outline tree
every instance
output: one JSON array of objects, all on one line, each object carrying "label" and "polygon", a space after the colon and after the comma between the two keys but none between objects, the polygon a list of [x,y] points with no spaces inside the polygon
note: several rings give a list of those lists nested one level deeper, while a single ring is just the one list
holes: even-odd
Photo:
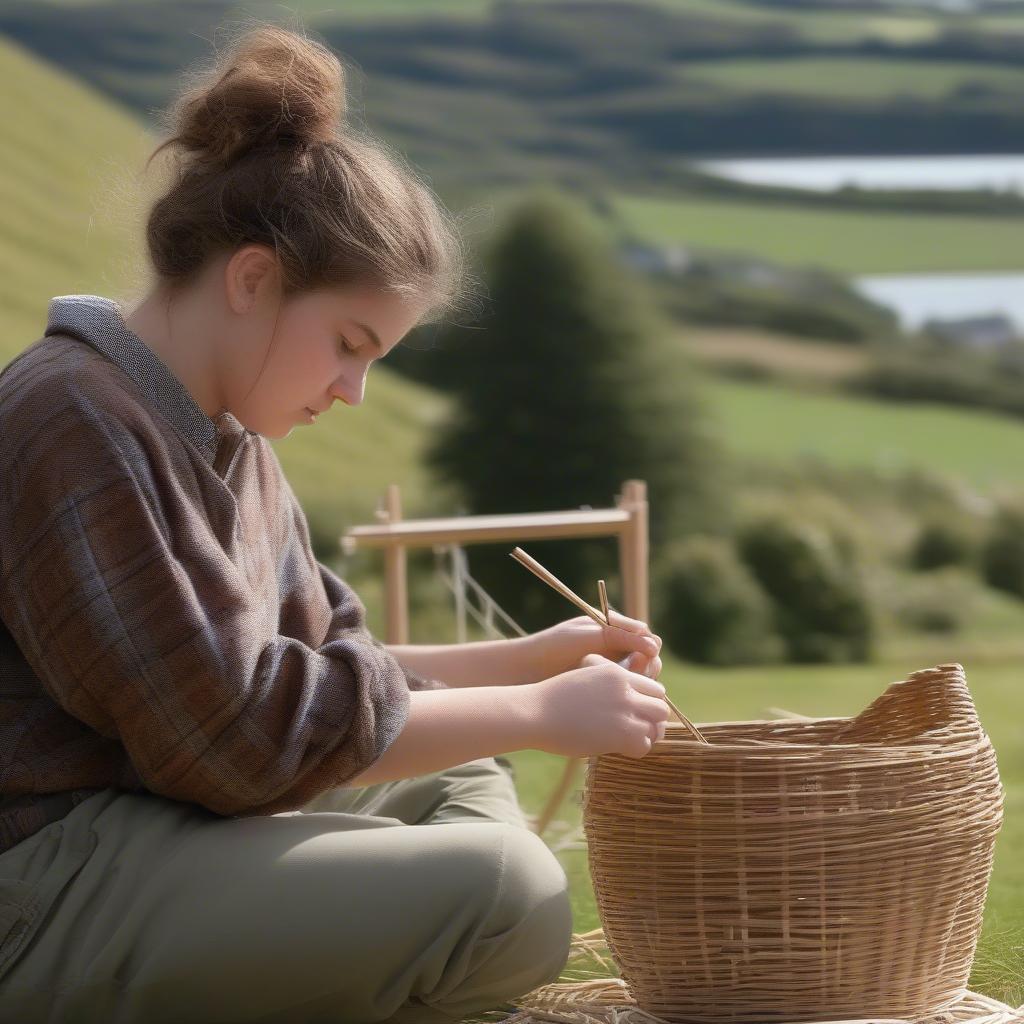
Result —
[{"label": "tree", "polygon": [[[645,478],[650,502],[652,556],[669,539],[695,529],[724,529],[720,457],[707,431],[691,365],[644,283],[618,261],[609,236],[582,206],[545,188],[511,210],[484,257],[489,300],[477,324],[450,331],[445,340],[457,410],[429,447],[426,458],[435,470],[461,487],[469,514],[554,510],[610,504],[625,478]],[[572,606],[512,562],[509,544],[471,549],[471,571],[526,628],[538,628],[574,614]],[[570,586],[596,604],[595,576],[605,574],[613,556],[608,541],[546,541],[527,548]]]}]

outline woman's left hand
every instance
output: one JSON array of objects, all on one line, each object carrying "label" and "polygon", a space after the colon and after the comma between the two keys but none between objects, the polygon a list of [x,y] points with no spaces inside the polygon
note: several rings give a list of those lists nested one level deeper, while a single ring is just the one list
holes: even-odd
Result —
[{"label": "woman's left hand", "polygon": [[535,643],[541,658],[545,678],[573,668],[588,654],[595,653],[615,661],[621,661],[630,654],[626,667],[633,671],[657,679],[662,667],[660,656],[662,642],[645,623],[610,610],[610,625],[604,625],[585,615],[574,617],[532,635],[530,639]]}]

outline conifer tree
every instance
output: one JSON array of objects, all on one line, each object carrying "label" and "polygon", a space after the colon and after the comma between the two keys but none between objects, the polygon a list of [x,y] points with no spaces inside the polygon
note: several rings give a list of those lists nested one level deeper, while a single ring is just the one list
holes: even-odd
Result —
[{"label": "conifer tree", "polygon": [[[427,459],[441,475],[459,486],[470,515],[610,506],[624,479],[643,478],[648,484],[652,560],[664,542],[696,529],[724,528],[720,458],[707,430],[691,366],[670,326],[658,312],[646,285],[621,263],[604,228],[580,204],[546,188],[535,193],[509,212],[484,256],[485,310],[474,325],[450,330],[444,340],[457,410],[428,449]],[[571,605],[509,557],[513,543],[470,548],[470,572],[530,631],[578,614]],[[608,577],[612,603],[622,602],[614,582],[617,561],[613,539],[524,542],[523,547],[596,606],[596,576]]]}]

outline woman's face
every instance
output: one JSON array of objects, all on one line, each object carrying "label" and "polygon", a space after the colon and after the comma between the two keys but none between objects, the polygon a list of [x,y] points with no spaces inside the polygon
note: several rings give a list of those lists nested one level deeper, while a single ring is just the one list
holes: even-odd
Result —
[{"label": "woman's face", "polygon": [[232,382],[226,385],[228,406],[246,428],[272,438],[286,437],[295,426],[312,423],[337,400],[353,406],[362,403],[369,366],[387,354],[418,321],[418,311],[401,298],[368,285],[354,285],[343,288],[323,289],[264,304],[266,314],[256,335],[265,340],[252,344],[253,333],[249,333],[243,368],[233,359]]}]

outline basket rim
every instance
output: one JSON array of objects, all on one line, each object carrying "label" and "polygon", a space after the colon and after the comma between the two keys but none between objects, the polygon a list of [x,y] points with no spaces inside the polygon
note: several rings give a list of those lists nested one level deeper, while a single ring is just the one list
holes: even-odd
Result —
[{"label": "basket rim", "polygon": [[[966,752],[991,746],[991,739],[982,727],[979,737],[968,740],[950,740],[913,743],[864,742],[844,743],[804,743],[781,740],[759,740],[744,742],[727,741],[704,743],[694,738],[682,722],[666,721],[666,735],[654,744],[646,756],[665,745],[678,746],[696,750],[741,752],[763,751],[812,751],[821,752],[874,750],[947,753],[952,751]],[[693,723],[701,732],[719,726],[743,726],[776,725],[781,722],[820,723],[847,722],[851,720],[849,716],[830,716],[814,718],[808,716],[797,719],[751,719]],[[669,733],[681,733],[677,737]]]}]

